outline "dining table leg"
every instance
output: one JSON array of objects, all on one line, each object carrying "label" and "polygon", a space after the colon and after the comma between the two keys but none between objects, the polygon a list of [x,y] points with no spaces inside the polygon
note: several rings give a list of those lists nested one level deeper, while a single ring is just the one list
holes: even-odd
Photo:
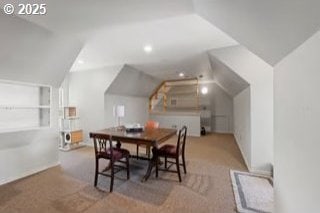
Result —
[{"label": "dining table leg", "polygon": [[143,182],[147,181],[150,176],[152,172],[153,167],[155,167],[158,162],[157,153],[157,147],[153,147],[152,150],[152,158],[150,159],[146,174],[145,175],[142,179],[141,181]]},{"label": "dining table leg", "polygon": [[121,143],[118,139],[117,142],[116,146],[119,150],[121,147]]}]

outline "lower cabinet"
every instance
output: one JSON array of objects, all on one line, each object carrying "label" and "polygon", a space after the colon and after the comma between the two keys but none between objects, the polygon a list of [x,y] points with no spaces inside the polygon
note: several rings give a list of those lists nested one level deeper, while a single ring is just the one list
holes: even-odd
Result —
[{"label": "lower cabinet", "polygon": [[75,148],[80,145],[79,143],[83,142],[83,130],[77,130],[75,131],[61,131],[60,149],[64,151],[67,151],[73,148]]}]

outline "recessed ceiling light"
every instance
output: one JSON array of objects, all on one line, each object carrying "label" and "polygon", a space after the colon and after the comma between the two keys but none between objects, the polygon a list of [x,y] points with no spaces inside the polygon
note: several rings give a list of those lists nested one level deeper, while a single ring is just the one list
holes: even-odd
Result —
[{"label": "recessed ceiling light", "polygon": [[148,53],[152,52],[153,49],[151,45],[148,45],[144,46],[144,50],[147,54]]},{"label": "recessed ceiling light", "polygon": [[202,95],[203,94],[207,94],[208,92],[208,88],[207,87],[203,87],[201,90]]},{"label": "recessed ceiling light", "polygon": [[79,65],[80,64],[83,64],[85,62],[82,60],[78,60]]},{"label": "recessed ceiling light", "polygon": [[185,76],[184,73],[180,72],[182,73],[179,73],[180,78],[181,77],[184,77]]}]

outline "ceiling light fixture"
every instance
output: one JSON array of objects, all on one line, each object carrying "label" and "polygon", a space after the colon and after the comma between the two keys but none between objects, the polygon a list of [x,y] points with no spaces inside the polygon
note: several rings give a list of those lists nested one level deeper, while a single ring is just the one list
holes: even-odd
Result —
[{"label": "ceiling light fixture", "polygon": [[208,93],[208,88],[207,87],[203,87],[201,90],[201,93],[205,95],[206,94]]},{"label": "ceiling light fixture", "polygon": [[83,64],[85,62],[82,60],[78,60],[79,65],[80,64]]},{"label": "ceiling light fixture", "polygon": [[144,50],[147,54],[148,53],[152,52],[153,49],[151,45],[148,45],[144,46]]},{"label": "ceiling light fixture", "polygon": [[181,77],[184,77],[185,76],[184,73],[180,72],[182,73],[179,73],[180,78]]}]

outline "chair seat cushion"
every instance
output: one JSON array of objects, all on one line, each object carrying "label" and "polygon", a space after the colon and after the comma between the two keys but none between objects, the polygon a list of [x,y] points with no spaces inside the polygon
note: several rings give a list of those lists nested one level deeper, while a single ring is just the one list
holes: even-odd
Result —
[{"label": "chair seat cushion", "polygon": [[[117,161],[121,159],[130,155],[130,152],[128,150],[124,149],[113,148],[113,160]],[[111,153],[110,149],[107,149],[107,152],[100,152],[98,155],[98,157],[103,158],[111,159]]]},{"label": "chair seat cushion", "polygon": [[171,145],[167,144],[168,145],[165,145],[158,149],[158,155],[161,156],[175,156],[176,154],[176,147],[175,145]]}]

